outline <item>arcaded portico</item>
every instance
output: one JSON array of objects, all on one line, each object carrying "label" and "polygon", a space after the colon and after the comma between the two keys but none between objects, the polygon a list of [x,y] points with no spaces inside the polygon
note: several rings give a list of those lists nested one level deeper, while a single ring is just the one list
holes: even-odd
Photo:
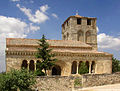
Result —
[{"label": "arcaded portico", "polygon": [[[37,68],[37,63],[40,63],[40,60],[30,60],[26,61],[28,60],[23,60],[21,65],[21,69],[23,67],[30,71],[35,71],[38,67]],[[80,66],[82,62],[82,61],[79,62],[73,61],[71,65],[72,65],[71,68],[71,74],[78,74],[78,71]],[[89,72],[90,73],[88,74],[95,73],[95,61],[89,61],[91,62],[87,61],[85,62],[88,68]],[[52,67],[51,72],[52,70],[51,75],[61,75],[61,67],[58,65],[56,65]]]},{"label": "arcaded portico", "polygon": [[[77,15],[73,16],[71,16],[67,18],[67,19],[62,25],[62,40],[48,40],[46,41],[50,44],[50,48],[54,49],[53,50],[52,52],[55,53],[56,56],[55,57],[59,60],[55,63],[57,64],[51,68],[52,69],[48,71],[48,75],[57,75],[68,76],[72,74],[78,74],[79,68],[80,67],[82,62],[86,62],[85,63],[89,71],[88,73],[91,74],[91,73],[98,74],[108,73],[112,73],[112,54],[107,53],[103,52],[98,52],[97,49],[97,37],[96,22],[96,18],[84,17]],[[6,63],[7,71],[8,71],[13,68],[17,69],[21,69],[23,67],[29,70],[33,71],[37,69],[37,65],[36,64],[42,60],[40,59],[36,59],[35,56],[37,49],[35,48],[39,47],[37,43],[38,41],[38,39],[34,39],[14,38],[7,38],[6,41]]]}]

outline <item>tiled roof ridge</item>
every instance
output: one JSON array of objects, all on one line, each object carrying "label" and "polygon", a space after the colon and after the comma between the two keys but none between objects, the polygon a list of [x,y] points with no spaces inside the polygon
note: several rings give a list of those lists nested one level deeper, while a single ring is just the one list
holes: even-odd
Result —
[{"label": "tiled roof ridge", "polygon": [[[75,42],[82,43],[86,45],[89,45],[84,43],[84,42],[73,40],[46,40],[49,41],[63,41],[68,42],[66,41],[71,42]],[[14,39],[18,39],[27,40],[38,40],[40,39],[36,39],[24,38],[6,38],[6,40]]]},{"label": "tiled roof ridge", "polygon": [[[26,38],[6,38],[7,40],[12,39],[19,39],[32,40],[38,40],[40,39],[36,39]],[[55,39],[49,40],[47,38],[47,41],[72,41],[79,42],[83,43],[84,42],[73,40],[53,40]]]},{"label": "tiled roof ridge", "polygon": [[[68,40],[47,40],[48,43],[52,44],[54,44],[50,46],[66,46],[71,47],[69,46],[74,47],[90,47],[88,48],[92,47],[91,48],[93,47],[85,43],[80,41]],[[6,45],[16,45],[16,44],[19,45],[27,45],[23,43],[24,44],[19,44],[15,43],[15,44],[11,44],[12,39],[14,41],[15,40],[16,41],[20,41],[18,40],[23,41],[28,41],[26,40],[31,41],[36,41],[40,39],[36,39],[22,38],[6,38]],[[63,43],[63,45],[60,45],[58,44]],[[55,45],[56,42],[57,45]]]}]

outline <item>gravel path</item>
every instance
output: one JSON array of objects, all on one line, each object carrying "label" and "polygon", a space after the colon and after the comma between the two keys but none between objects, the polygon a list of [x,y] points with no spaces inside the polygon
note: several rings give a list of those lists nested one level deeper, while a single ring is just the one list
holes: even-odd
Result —
[{"label": "gravel path", "polygon": [[108,85],[100,86],[92,87],[84,88],[76,90],[74,91],[120,91],[120,84],[111,84],[113,85]]}]

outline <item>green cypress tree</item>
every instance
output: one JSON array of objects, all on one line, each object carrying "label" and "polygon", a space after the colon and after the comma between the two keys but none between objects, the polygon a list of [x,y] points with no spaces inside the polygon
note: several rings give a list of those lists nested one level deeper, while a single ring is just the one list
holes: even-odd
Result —
[{"label": "green cypress tree", "polygon": [[41,60],[40,65],[39,63],[39,67],[41,71],[44,70],[45,71],[45,75],[47,75],[46,72],[48,69],[49,71],[54,64],[55,66],[55,61],[58,59],[52,58],[56,55],[50,52],[53,50],[49,48],[49,45],[46,41],[46,39],[44,35],[43,35],[41,39],[39,40],[38,45],[39,43],[39,48],[37,48],[38,51],[36,55],[36,58],[40,58]]}]

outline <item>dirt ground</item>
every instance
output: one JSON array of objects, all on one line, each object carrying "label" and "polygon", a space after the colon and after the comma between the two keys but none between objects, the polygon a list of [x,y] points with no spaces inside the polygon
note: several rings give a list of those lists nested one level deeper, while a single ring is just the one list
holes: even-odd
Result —
[{"label": "dirt ground", "polygon": [[85,88],[74,90],[77,91],[120,91],[120,84],[114,84],[110,85],[98,86]]}]

